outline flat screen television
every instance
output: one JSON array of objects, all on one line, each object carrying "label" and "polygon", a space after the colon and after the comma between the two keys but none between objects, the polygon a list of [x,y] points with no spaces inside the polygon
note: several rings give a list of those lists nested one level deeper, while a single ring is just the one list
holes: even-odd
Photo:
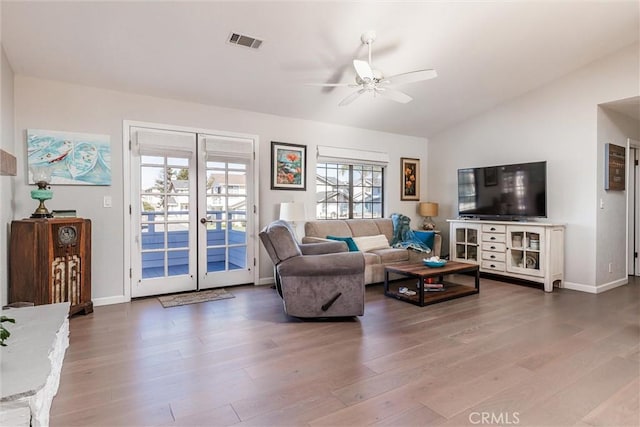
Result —
[{"label": "flat screen television", "polygon": [[458,170],[458,211],[460,217],[470,217],[484,219],[515,220],[547,216],[546,203],[546,161],[537,162],[461,169]]}]

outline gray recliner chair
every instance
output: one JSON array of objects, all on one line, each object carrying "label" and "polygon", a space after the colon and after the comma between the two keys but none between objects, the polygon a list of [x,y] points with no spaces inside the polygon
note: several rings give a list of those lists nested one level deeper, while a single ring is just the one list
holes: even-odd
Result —
[{"label": "gray recliner chair", "polygon": [[275,221],[260,231],[260,238],[274,265],[276,285],[284,303],[285,312],[291,316],[305,318],[358,316],[364,315],[364,272],[365,266],[364,257],[361,252],[349,252],[346,243],[340,241],[305,244],[298,244],[287,222]]}]

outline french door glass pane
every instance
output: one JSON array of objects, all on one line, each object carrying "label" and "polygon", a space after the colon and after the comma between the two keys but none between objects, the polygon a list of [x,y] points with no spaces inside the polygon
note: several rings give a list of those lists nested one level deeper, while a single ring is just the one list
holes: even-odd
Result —
[{"label": "french door glass pane", "polygon": [[207,223],[207,272],[215,272],[246,268],[246,251],[247,239],[246,232],[247,210],[247,175],[248,165],[244,163],[216,161],[208,161],[206,174],[207,180],[207,219],[212,222]]},{"label": "french door glass pane", "polygon": [[140,209],[141,216],[140,223],[142,274],[142,279],[183,275],[189,274],[189,186],[189,175],[188,171],[189,159],[154,156],[142,156],[140,171],[141,182]]}]

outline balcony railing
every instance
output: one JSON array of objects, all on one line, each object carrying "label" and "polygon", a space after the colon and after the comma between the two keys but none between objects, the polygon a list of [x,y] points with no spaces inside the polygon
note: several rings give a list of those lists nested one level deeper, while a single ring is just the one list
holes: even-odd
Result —
[{"label": "balcony railing", "polygon": [[[171,221],[164,222],[164,212],[145,211],[141,214],[142,278],[165,277],[164,265],[168,264],[167,276],[188,274],[189,248],[188,211],[170,211]],[[207,211],[207,218],[215,222],[207,223],[207,272],[216,272],[246,268],[246,211],[226,211],[227,219],[223,220],[224,211]],[[230,223],[241,221],[243,226],[234,228]],[[166,239],[163,228],[167,226]],[[157,216],[161,216],[161,221],[156,221]],[[224,237],[228,233],[228,242]],[[184,221],[179,217],[184,214]]]}]

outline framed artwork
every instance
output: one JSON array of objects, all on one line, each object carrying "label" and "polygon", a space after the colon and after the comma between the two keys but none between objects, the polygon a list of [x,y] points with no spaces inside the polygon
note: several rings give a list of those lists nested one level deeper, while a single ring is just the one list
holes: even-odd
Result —
[{"label": "framed artwork", "polygon": [[625,147],[607,143],[605,146],[605,171],[604,175],[605,179],[605,190],[624,191],[625,189]]},{"label": "framed artwork", "polygon": [[272,141],[271,144],[271,190],[297,190],[306,191],[306,146]]},{"label": "framed artwork", "polygon": [[51,184],[84,185],[97,185],[106,186],[111,185],[111,157],[110,136],[106,135],[27,129],[27,161],[29,169],[29,184],[35,184],[32,171],[37,169],[46,168],[51,173]]},{"label": "framed artwork", "polygon": [[418,201],[420,196],[420,159],[405,158],[401,158],[401,200],[412,201]]}]

